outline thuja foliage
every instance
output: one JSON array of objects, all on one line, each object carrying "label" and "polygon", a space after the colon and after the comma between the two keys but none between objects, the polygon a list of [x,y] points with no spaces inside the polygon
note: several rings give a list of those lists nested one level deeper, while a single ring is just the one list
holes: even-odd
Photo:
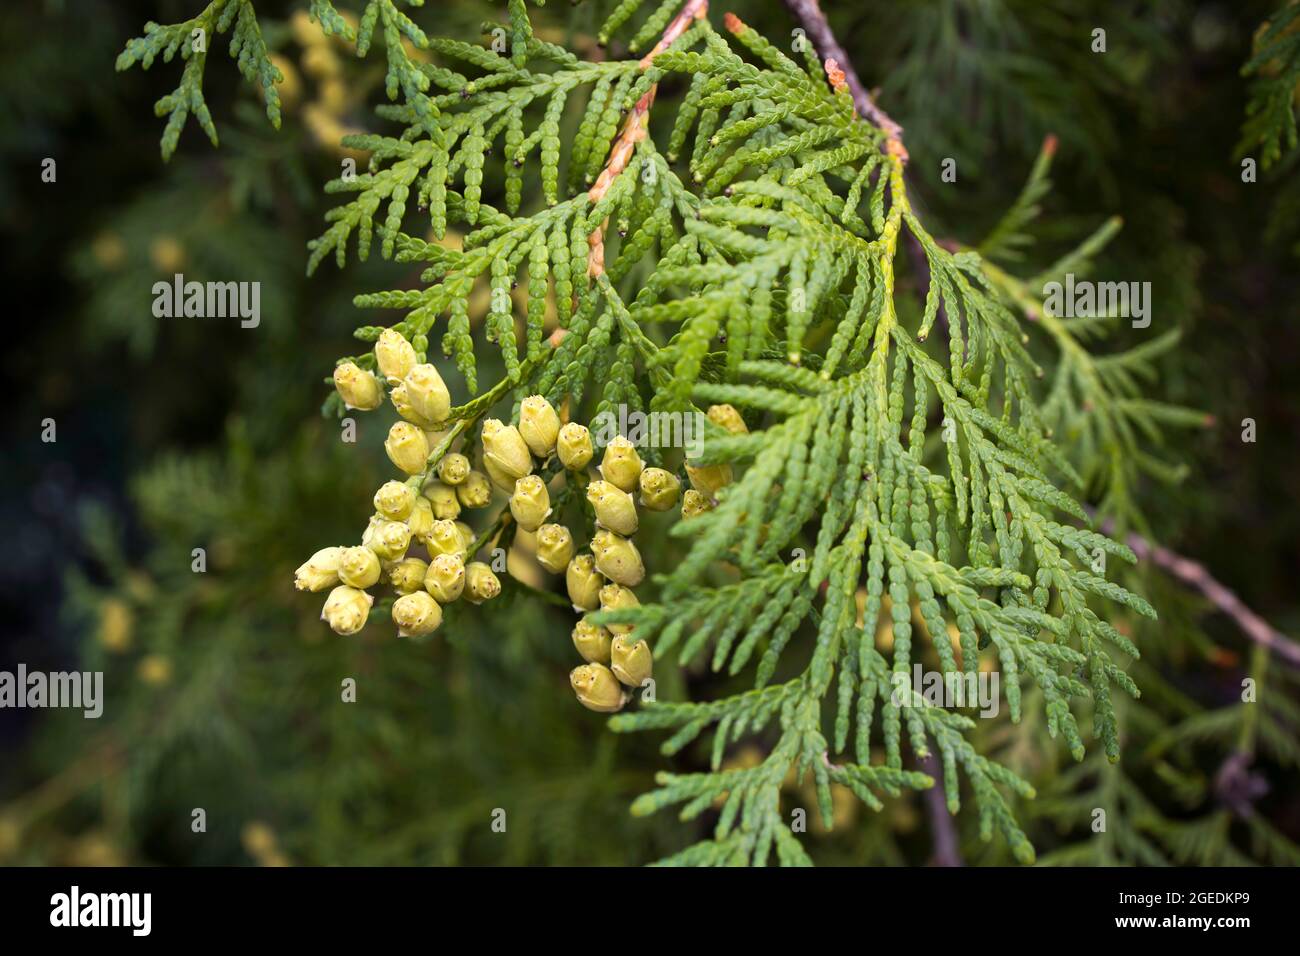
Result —
[{"label": "thuja foliage", "polygon": [[1285,153],[1297,147],[1296,101],[1300,94],[1300,4],[1290,0],[1258,28],[1255,36],[1253,54],[1242,68],[1242,74],[1253,81],[1239,148],[1243,153],[1259,147],[1262,164],[1266,168],[1279,161]]},{"label": "thuja foliage", "polygon": [[1300,3],[1289,1],[1259,26],[1254,35],[1251,56],[1241,68],[1241,74],[1250,79],[1250,93],[1237,150],[1240,157],[1258,158],[1263,169],[1272,170],[1276,196],[1266,233],[1270,241],[1288,240],[1294,253],[1300,249],[1294,242],[1294,224],[1300,204],[1300,189],[1294,175],[1298,143],[1296,111],[1300,98]]},{"label": "thuja foliage", "polygon": [[[345,171],[325,188],[346,197],[310,250],[308,269],[373,252],[423,267],[420,286],[358,295],[357,306],[405,312],[393,326],[424,362],[435,345],[456,364],[470,398],[450,409],[415,484],[422,484],[503,398],[539,394],[574,419],[620,407],[677,414],[728,404],[743,411],[744,429],[709,428],[693,469],[727,466],[735,480],[706,488],[708,509],[672,528],[681,546],[677,565],[645,556],[654,575],[635,609],[597,612],[593,623],[632,627],[658,658],[753,678],[753,690],[702,702],[642,700],[610,721],[616,732],[663,731],[667,755],[711,737],[711,770],[661,777],[634,812],[677,806],[686,818],[720,806],[713,837],[668,858],[677,863],[807,863],[780,790],[790,773],[812,779],[824,825],[833,824],[832,785],[839,784],[876,809],[882,795],[941,786],[951,813],[972,801],[983,838],[999,833],[1018,860],[1034,859],[1011,804],[1034,788],[973,743],[977,723],[958,709],[934,705],[910,686],[913,663],[935,659],[946,676],[998,669],[1013,722],[1031,706],[1075,761],[1121,755],[1116,695],[1140,696],[1126,668],[1139,651],[1112,621],[1119,609],[1154,618],[1150,604],[1105,573],[1135,555],[1096,529],[1079,500],[1099,491],[1121,507],[1139,468],[1154,473],[1171,466],[1137,451],[1137,434],[1196,416],[1143,400],[1138,382],[1171,339],[1099,359],[1084,344],[1103,323],[1054,319],[1032,300],[1044,280],[1082,267],[1110,228],[1041,276],[1020,280],[1004,270],[1044,188],[1049,149],[1010,215],[979,248],[953,248],[933,237],[911,204],[902,139],[859,116],[837,65],[804,44],[790,56],[731,15],[715,25],[704,2],[619,3],[600,32],[645,57],[590,62],[534,34],[523,0],[511,0],[505,25],[487,24],[487,45],[427,37],[391,0],[367,2],[356,24],[326,0],[310,4],[325,32],[355,41],[360,55],[383,34],[392,135],[352,135],[344,145],[370,154],[369,168]],[[198,85],[203,62],[178,39],[193,21],[131,41],[121,65],[180,50],[188,59],[180,95],[212,135]],[[234,22],[244,75],[270,77],[260,61],[251,4],[213,3],[203,15],[217,33]],[[1026,313],[1035,310],[1062,356],[1050,381],[1027,349]],[[755,766],[723,767],[727,747],[754,734],[773,742]],[[901,309],[897,275],[923,267],[929,282],[920,310]],[[504,157],[503,208],[484,201],[487,154]],[[471,322],[470,297],[485,282],[491,301],[480,329]],[[480,389],[480,359],[498,356],[506,377]],[[654,104],[660,83],[686,90],[665,116]],[[166,155],[186,116],[167,99]],[[341,360],[368,372],[378,367],[370,350]],[[689,476],[685,462],[666,453],[659,464]],[[384,328],[367,324],[356,337],[376,343]],[[570,103],[580,104],[576,126],[561,127]],[[891,622],[884,643],[875,630],[882,613]],[[941,779],[914,768],[931,757]],[[1079,415],[1103,396],[1102,415]]]},{"label": "thuja foliage", "polygon": [[229,34],[229,55],[237,60],[239,69],[246,80],[260,87],[265,98],[267,117],[277,129],[280,124],[280,103],[276,85],[285,79],[279,69],[272,63],[257,20],[252,0],[213,0],[202,12],[190,20],[165,26],[152,22],[146,23],[143,36],[131,40],[117,59],[116,68],[124,71],[137,63],[147,70],[158,56],[168,63],[179,53],[185,62],[179,87],[155,103],[155,114],[168,117],[161,144],[163,157],[168,158],[175,152],[181,132],[192,114],[214,145],[218,145],[218,134],[204,97],[203,86],[209,44],[220,35]]}]

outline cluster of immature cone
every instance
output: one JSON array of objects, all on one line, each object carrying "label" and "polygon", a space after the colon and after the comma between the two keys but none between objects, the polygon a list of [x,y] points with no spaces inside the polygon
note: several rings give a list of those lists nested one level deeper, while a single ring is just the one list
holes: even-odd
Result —
[{"label": "cluster of immature cone", "polygon": [[[571,533],[559,525],[543,525],[538,533],[539,561],[556,574],[564,561],[567,591],[576,611],[612,610],[638,606],[633,588],[644,579],[644,565],[632,538],[640,526],[636,502],[650,511],[669,511],[680,503],[684,519],[713,507],[714,494],[731,480],[730,466],[687,466],[688,478],[694,486],[682,495],[679,478],[663,468],[645,466],[632,443],[620,435],[607,444],[599,468],[600,478],[587,483],[586,496],[592,507],[597,527],[591,541],[591,552],[572,556]],[[570,682],[581,704],[598,712],[618,712],[629,700],[628,688],[643,687],[652,674],[652,654],[646,641],[630,638],[631,624],[599,625],[584,615],[572,631],[573,644],[586,663],[570,672]],[[557,430],[557,455],[566,469],[582,474],[595,454],[587,428],[570,422]],[[558,425],[558,418],[546,399],[536,395],[522,403],[520,430],[526,439],[538,420]],[[744,422],[734,408],[723,405],[710,408],[708,417],[729,430],[744,430]],[[544,555],[554,541],[568,544],[554,564],[548,564]]]},{"label": "cluster of immature cone", "polygon": [[[458,520],[462,510],[489,507],[494,486],[508,494],[510,515],[522,530],[535,533],[537,561],[549,573],[564,574],[568,596],[579,613],[638,606],[634,589],[645,577],[644,561],[632,540],[639,523],[634,491],[645,509],[664,512],[680,505],[684,519],[713,507],[714,493],[731,480],[730,466],[686,467],[693,488],[682,495],[679,478],[662,468],[645,466],[632,443],[620,436],[606,445],[596,480],[586,480],[595,451],[588,428],[578,423],[561,424],[559,414],[543,396],[532,396],[522,401],[518,427],[492,418],[482,423],[481,472],[461,453],[448,453],[437,463],[436,477],[428,473],[428,459],[451,408],[450,393],[434,366],[420,361],[414,346],[393,329],[383,331],[374,350],[380,377],[349,361],[335,368],[335,386],[348,409],[372,410],[383,403],[385,379],[391,402],[403,419],[392,426],[384,446],[392,463],[410,478],[385,482],[374,495],[375,512],[358,546],[322,548],[297,570],[296,587],[312,591],[330,590],[321,615],[338,634],[351,635],[363,629],[375,598],[367,591],[385,577],[399,595],[391,611],[400,636],[425,637],[441,626],[443,605],[461,598],[476,604],[498,596],[502,584],[487,563],[470,560],[476,537],[470,526]],[[641,687],[651,676],[652,656],[647,642],[630,637],[631,625],[597,625],[584,615],[572,632],[574,645],[586,663],[570,672],[570,682],[581,704],[595,711],[614,712],[629,700],[629,688]],[[597,522],[588,552],[578,554],[569,528],[546,521],[552,511],[547,483],[534,471],[553,457],[584,486]],[[709,418],[730,431],[744,431],[744,422],[730,405],[710,407]],[[417,543],[427,549],[428,561],[407,553]]]},{"label": "cluster of immature cone", "polygon": [[[455,452],[442,457],[434,477],[425,472],[437,425],[446,420],[451,408],[450,393],[434,365],[420,361],[414,346],[393,329],[383,331],[375,348],[378,376],[347,361],[334,370],[335,387],[348,409],[373,410],[383,403],[387,383],[389,399],[403,419],[392,426],[384,446],[391,462],[409,478],[384,482],[374,495],[375,511],[357,546],[324,548],[297,570],[297,588],[314,591],[331,589],[321,615],[338,634],[351,635],[363,629],[374,600],[368,589],[386,578],[398,595],[391,611],[400,636],[428,636],[441,625],[443,605],[462,598],[476,604],[497,597],[502,585],[487,563],[469,560],[476,535],[469,525],[459,520],[463,509],[484,509],[492,503],[492,487],[486,474],[473,469],[467,456]],[[416,545],[424,547],[429,560],[407,553]]]}]

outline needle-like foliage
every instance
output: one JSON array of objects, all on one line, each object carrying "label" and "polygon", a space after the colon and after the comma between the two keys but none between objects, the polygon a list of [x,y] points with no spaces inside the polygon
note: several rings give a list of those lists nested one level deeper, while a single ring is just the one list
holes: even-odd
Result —
[{"label": "needle-like foliage", "polygon": [[1300,86],[1300,4],[1290,0],[1257,31],[1253,55],[1242,67],[1242,74],[1253,81],[1239,148],[1242,153],[1259,147],[1262,165],[1266,168],[1279,161],[1285,151],[1293,150],[1297,147],[1296,91]]}]

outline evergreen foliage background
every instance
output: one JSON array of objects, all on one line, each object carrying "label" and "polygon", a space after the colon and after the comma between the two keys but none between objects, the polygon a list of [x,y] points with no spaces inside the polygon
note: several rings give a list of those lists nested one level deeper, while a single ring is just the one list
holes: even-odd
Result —
[{"label": "evergreen foliage background", "polygon": [[[110,697],[100,722],[65,713],[0,711],[0,861],[26,863],[643,863],[705,839],[717,815],[632,817],[627,809],[665,767],[680,775],[708,768],[707,745],[660,756],[661,735],[608,733],[604,719],[576,707],[565,685],[572,616],[515,593],[447,626],[420,653],[398,652],[391,640],[344,641],[320,626],[317,605],[292,592],[292,569],[319,546],[354,538],[360,509],[384,476],[383,425],[361,418],[359,445],[340,444],[318,383],[374,311],[354,308],[355,294],[409,285],[413,267],[379,258],[304,275],[308,244],[337,200],[319,187],[338,175],[342,131],[392,132],[367,107],[385,101],[383,59],[339,60],[348,100],[332,100],[287,18],[300,4],[257,4],[265,44],[291,65],[277,131],[218,43],[203,86],[222,144],[216,151],[192,122],[163,166],[151,103],[176,88],[178,63],[112,74],[113,60],[146,19],[176,23],[196,14],[194,3],[66,2],[6,3],[0,13],[0,131],[6,280],[16,312],[3,358],[10,399],[4,434],[1,667],[104,669]],[[1201,562],[1282,632],[1299,633],[1300,510],[1294,500],[1300,443],[1296,156],[1286,125],[1297,54],[1272,3],[934,2],[825,3],[831,24],[858,72],[906,132],[911,199],[931,236],[976,247],[1012,209],[1042,208],[981,249],[1005,269],[1013,292],[1117,216],[1124,226],[1091,257],[1094,276],[1152,281],[1155,321],[1149,335],[1122,327],[1088,346],[1113,353],[1177,332],[1134,381],[1143,398],[1204,411],[1136,444],[1168,466],[1092,475],[1102,457],[1087,448],[1088,409],[1067,401],[1058,427],[1079,439],[1065,447],[1104,517]],[[1112,767],[1098,745],[1077,765],[1061,741],[1048,742],[1038,702],[1020,724],[978,720],[972,744],[1028,780],[1037,798],[1006,797],[1042,863],[1300,863],[1300,711],[1296,668],[1263,653],[1199,596],[1145,562],[1121,580],[1160,611],[1156,623],[1125,610],[1113,622],[1143,650],[1129,670],[1143,699],[1118,699],[1122,758]],[[925,863],[936,854],[931,795],[904,792],[875,813],[835,791],[835,831],[825,834],[814,811],[805,849],[817,863]],[[179,270],[192,279],[260,279],[263,323],[152,319],[149,287]],[[610,3],[553,3],[530,11],[538,34],[590,57]],[[481,43],[481,22],[505,23],[505,4],[455,2],[409,11],[429,35]],[[709,700],[750,687],[699,664],[676,678],[660,663],[662,700]],[[781,2],[718,4],[778,44],[796,25]],[[965,862],[1011,862],[1007,841],[981,842],[974,813],[953,817]],[[728,748],[728,766],[749,766],[773,741],[770,734]],[[482,201],[503,209],[498,157],[489,157]],[[1057,137],[1048,190],[1032,174],[1048,135]],[[337,705],[339,675],[360,675],[360,703]],[[665,83],[654,113],[671,117],[686,89]],[[808,781],[787,788],[782,805],[815,806]],[[505,370],[479,350],[479,382],[496,382]],[[1240,156],[1266,164],[1258,183],[1241,183]],[[1259,681],[1259,704],[1239,704],[1242,676]],[[190,572],[190,548],[207,547],[209,573]],[[58,184],[39,183],[40,161],[58,159]],[[494,807],[510,810],[508,835],[489,830]],[[1108,29],[1108,53],[1088,52],[1093,27]],[[191,808],[207,809],[209,833],[190,833]],[[1108,809],[1107,834],[1090,832],[1090,809]],[[39,443],[44,417],[58,421],[58,443]],[[957,160],[958,183],[939,181],[944,158]],[[1240,441],[1244,417],[1258,422],[1258,442]],[[922,309],[904,275],[898,295]],[[1256,33],[1271,16],[1277,37]]]}]

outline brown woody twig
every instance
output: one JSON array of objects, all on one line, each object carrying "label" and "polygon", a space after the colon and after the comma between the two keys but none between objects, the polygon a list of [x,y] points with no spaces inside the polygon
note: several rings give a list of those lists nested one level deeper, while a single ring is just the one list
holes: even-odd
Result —
[{"label": "brown woody twig", "polygon": [[[1128,533],[1126,542],[1140,560],[1149,560],[1181,583],[1201,593],[1217,608],[1233,620],[1249,639],[1271,651],[1280,659],[1293,666],[1300,667],[1300,645],[1277,630],[1245,604],[1234,592],[1215,578],[1204,565],[1162,546],[1153,544],[1137,533]],[[1111,522],[1103,522],[1102,530],[1109,530]]]},{"label": "brown woody twig", "polygon": [[[635,105],[625,121],[622,131],[612,146],[606,165],[589,191],[588,197],[593,206],[605,195],[617,177],[625,169],[633,154],[637,143],[647,135],[648,113],[656,95],[657,84],[653,84]],[[695,20],[703,18],[708,11],[708,0],[689,0],[670,23],[654,48],[641,59],[640,66],[644,71],[659,54],[677,40]],[[598,226],[589,236],[588,277],[595,278],[604,272],[604,236],[607,221]]]}]

